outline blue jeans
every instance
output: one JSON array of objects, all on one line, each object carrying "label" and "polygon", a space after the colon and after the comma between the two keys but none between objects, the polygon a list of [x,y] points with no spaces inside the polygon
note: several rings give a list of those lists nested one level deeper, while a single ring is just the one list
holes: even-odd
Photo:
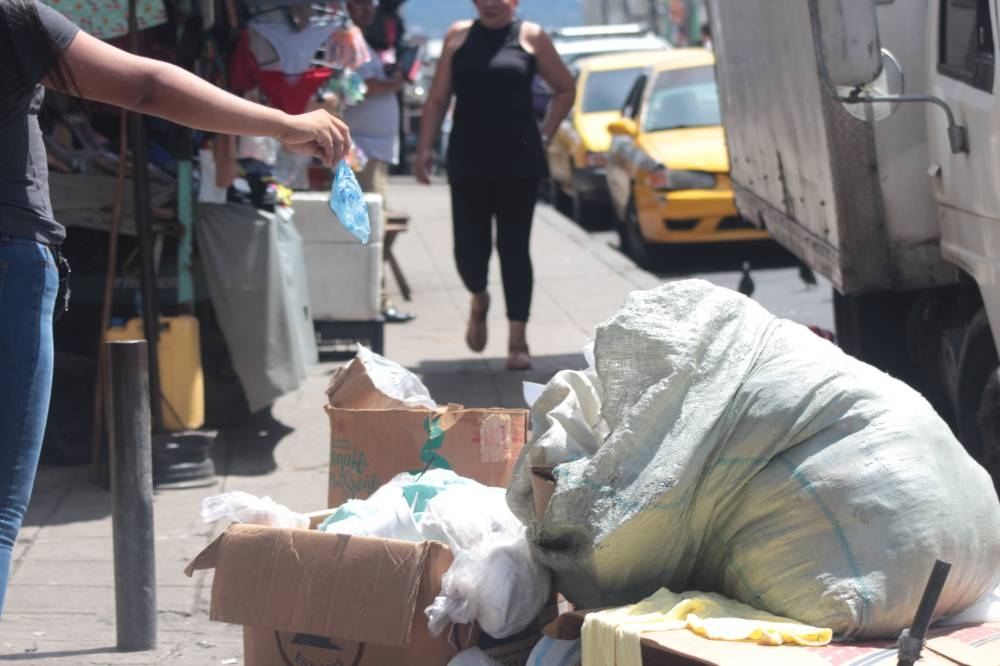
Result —
[{"label": "blue jeans", "polygon": [[29,502],[38,465],[50,399],[54,359],[52,321],[58,286],[58,274],[52,254],[46,246],[32,240],[0,235],[0,615],[2,610],[9,575],[12,549]]}]

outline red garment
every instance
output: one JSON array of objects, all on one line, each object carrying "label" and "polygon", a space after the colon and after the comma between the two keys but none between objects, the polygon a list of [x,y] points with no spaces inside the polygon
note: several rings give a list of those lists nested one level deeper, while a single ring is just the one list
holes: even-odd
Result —
[{"label": "red garment", "polygon": [[241,28],[237,45],[232,54],[230,59],[229,76],[231,89],[235,92],[242,94],[257,87],[259,82],[259,66],[255,57],[249,46],[249,36],[247,30]]},{"label": "red garment", "polygon": [[268,98],[270,105],[290,114],[299,114],[304,112],[310,100],[316,92],[331,76],[331,70],[324,68],[315,68],[295,77],[289,77],[278,71],[258,71],[258,76],[261,88]]}]

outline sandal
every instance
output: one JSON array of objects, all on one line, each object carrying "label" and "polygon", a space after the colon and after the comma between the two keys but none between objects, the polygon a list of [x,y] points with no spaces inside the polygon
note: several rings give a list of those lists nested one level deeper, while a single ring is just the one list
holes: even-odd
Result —
[{"label": "sandal", "polygon": [[485,305],[480,309],[475,308],[475,300],[473,300],[473,305],[470,310],[470,314],[466,334],[466,342],[469,348],[475,352],[482,352],[485,348],[487,341],[487,316],[489,308],[490,300],[488,292],[485,298]]},{"label": "sandal", "polygon": [[532,369],[530,353],[526,345],[522,347],[509,348],[506,364],[506,370],[511,371],[524,371]]}]

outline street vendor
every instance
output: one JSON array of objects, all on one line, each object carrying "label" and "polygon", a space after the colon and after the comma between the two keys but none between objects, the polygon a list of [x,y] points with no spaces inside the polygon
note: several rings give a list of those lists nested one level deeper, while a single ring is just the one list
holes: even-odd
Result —
[{"label": "street vendor", "polygon": [[349,152],[352,143],[346,125],[323,110],[300,115],[291,115],[241,99],[173,65],[129,54],[83,32],[61,14],[35,0],[0,0],[0,160],[0,614],[7,585],[12,549],[31,495],[45,429],[53,374],[53,322],[58,283],[55,256],[66,232],[53,216],[49,197],[45,147],[37,117],[46,87],[81,98],[110,104],[210,132],[278,138],[292,152],[314,156],[332,166]]}]

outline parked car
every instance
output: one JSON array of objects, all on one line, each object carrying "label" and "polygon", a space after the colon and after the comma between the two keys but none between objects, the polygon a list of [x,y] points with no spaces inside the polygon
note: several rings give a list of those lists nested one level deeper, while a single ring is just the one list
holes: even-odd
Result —
[{"label": "parked car", "polygon": [[639,75],[670,51],[639,51],[592,57],[578,61],[574,67],[577,73],[576,98],[573,109],[552,139],[548,152],[548,160],[551,177],[550,198],[557,207],[570,210],[576,222],[585,228],[594,228],[610,218],[608,191],[605,170],[607,154],[611,144],[611,135],[607,130],[608,123],[619,117],[625,99]]},{"label": "parked car", "polygon": [[643,266],[651,265],[657,245],[670,244],[739,241],[765,239],[768,235],[740,217],[734,205],[729,176],[729,160],[722,127],[712,51],[700,48],[674,49],[638,77],[623,106],[621,118],[610,123],[608,128],[613,137],[606,170],[609,192],[624,251]]},{"label": "parked car", "polygon": [[[566,65],[572,67],[576,62],[592,56],[631,51],[660,51],[670,49],[670,44],[654,33],[641,25],[628,24],[624,25],[567,27],[550,32],[555,49]],[[543,117],[552,92],[540,77],[535,77],[533,88],[535,109],[539,119]]]}]

